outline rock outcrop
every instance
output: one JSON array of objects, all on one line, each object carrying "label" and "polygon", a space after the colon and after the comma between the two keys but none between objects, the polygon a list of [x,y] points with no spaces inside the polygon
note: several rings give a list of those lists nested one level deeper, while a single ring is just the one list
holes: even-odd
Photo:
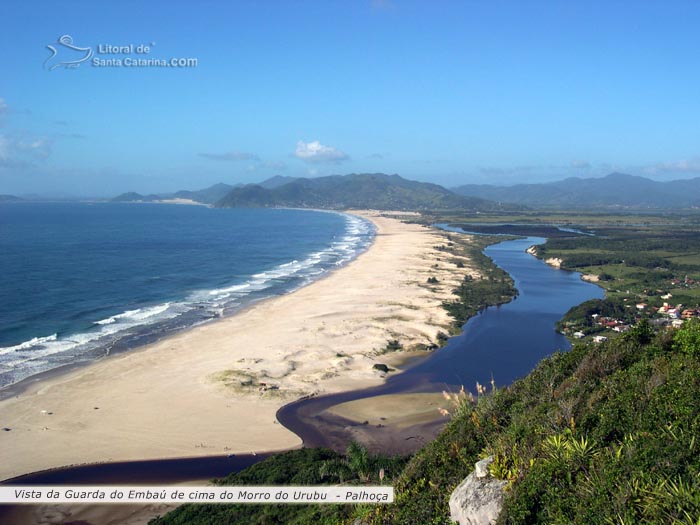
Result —
[{"label": "rock outcrop", "polygon": [[493,478],[490,474],[488,468],[494,458],[490,457],[475,463],[475,471],[462,481],[453,492],[449,501],[451,519],[461,525],[490,525],[495,524],[501,509],[504,489],[507,482]]},{"label": "rock outcrop", "polygon": [[559,258],[549,258],[545,260],[545,263],[555,268],[560,268],[563,261]]}]

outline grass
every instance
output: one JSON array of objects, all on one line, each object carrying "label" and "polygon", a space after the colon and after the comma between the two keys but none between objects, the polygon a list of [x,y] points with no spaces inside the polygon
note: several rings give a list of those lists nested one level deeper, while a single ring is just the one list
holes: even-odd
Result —
[{"label": "grass", "polygon": [[[530,375],[510,386],[479,398],[475,405],[466,401],[463,410],[453,418],[441,435],[414,456],[395,484],[397,496],[395,505],[375,509],[368,525],[448,524],[448,503],[451,490],[473,469],[474,462],[487,454],[496,457],[491,473],[510,482],[498,524],[563,523],[579,524],[674,523],[691,525],[700,513],[700,456],[696,437],[700,429],[700,330],[689,338],[678,337],[684,331],[663,331],[655,335],[642,327],[601,345],[577,344],[569,353],[560,353],[542,361]],[[674,343],[682,339],[690,350],[686,351]]]}]

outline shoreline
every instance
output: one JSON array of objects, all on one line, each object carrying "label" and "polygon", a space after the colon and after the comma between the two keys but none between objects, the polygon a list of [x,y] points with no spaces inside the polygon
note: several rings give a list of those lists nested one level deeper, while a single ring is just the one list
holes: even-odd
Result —
[{"label": "shoreline", "polygon": [[[117,354],[146,346],[195,327],[243,312],[253,304],[290,293],[324,277],[349,263],[366,250],[373,241],[374,229],[372,222],[347,213],[325,210],[299,210],[313,213],[334,214],[346,223],[344,231],[331,239],[321,251],[305,254],[297,254],[298,260],[292,255],[287,259],[278,260],[276,265],[232,281],[206,283],[196,289],[173,295],[162,294],[151,297],[148,301],[110,308],[102,316],[94,317],[72,328],[68,328],[59,335],[56,330],[43,330],[40,326],[34,328],[34,337],[27,336],[0,349],[0,353],[38,349],[44,351],[43,343],[48,354],[44,360],[38,360],[38,366],[24,368],[20,366],[14,371],[5,367],[0,375],[0,400],[21,392],[25,385],[73,370],[78,366],[85,366]],[[76,350],[72,362],[66,362],[61,356],[70,352]]]},{"label": "shoreline", "polygon": [[[433,246],[445,237],[438,231],[368,212],[353,212],[375,223],[376,235],[371,247],[345,266],[292,293],[261,301],[234,315],[169,336],[157,342],[52,377],[35,380],[13,397],[0,401],[3,425],[12,431],[2,432],[0,479],[73,464],[165,458],[202,457],[299,447],[299,438],[279,425],[274,415],[280,407],[301,396],[344,391],[381,384],[385,375],[372,369],[373,363],[392,363],[401,353],[382,355],[382,344],[398,335],[406,350],[436,342],[437,333],[450,324],[441,303],[466,271],[441,260],[441,253]],[[441,286],[425,286],[427,276],[438,275]]]},{"label": "shoreline", "polygon": [[[369,249],[374,241],[374,233],[371,243],[362,249],[355,252],[351,259],[345,262],[339,267],[334,268],[330,267],[325,270],[323,275],[298,288],[294,288],[271,295],[253,299],[236,308],[232,311],[216,318],[212,318],[193,324],[172,329],[154,337],[146,338],[145,342],[131,346],[120,341],[104,355],[82,361],[64,364],[39,372],[15,382],[0,387],[0,401],[19,395],[31,388],[33,384],[44,381],[48,381],[114,357],[127,352],[137,352],[167,339],[208,324],[222,321],[245,312],[256,305],[297,291],[327,277],[353,261]],[[177,204],[211,206],[194,201],[181,203],[177,202],[153,201],[138,201],[127,203],[136,204]],[[292,210],[312,211],[326,213],[334,213],[340,215],[353,215],[352,212],[329,210],[306,210],[302,208],[285,208]],[[372,228],[376,228],[375,224],[370,220],[354,214],[370,224]]]}]

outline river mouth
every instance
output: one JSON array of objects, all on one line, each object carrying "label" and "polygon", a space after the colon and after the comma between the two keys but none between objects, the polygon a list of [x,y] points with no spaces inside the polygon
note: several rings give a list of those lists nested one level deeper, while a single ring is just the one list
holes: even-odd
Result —
[{"label": "river mouth", "polygon": [[[511,275],[519,292],[518,296],[508,303],[484,309],[463,326],[461,334],[450,338],[445,346],[423,359],[412,360],[405,370],[389,377],[384,384],[368,389],[314,397],[297,401],[283,407],[276,413],[279,422],[299,436],[306,447],[328,447],[342,452],[353,439],[362,442],[373,452],[408,454],[414,452],[436,436],[447,421],[435,407],[436,418],[415,421],[411,424],[394,424],[390,422],[350,419],[332,411],[334,406],[370,398],[425,393],[458,392],[462,387],[475,393],[476,382],[487,385],[493,380],[497,386],[507,385],[529,373],[541,359],[559,350],[569,350],[569,341],[555,330],[556,322],[572,307],[590,299],[603,297],[603,289],[580,279],[580,274],[552,268],[526,252],[528,247],[546,242],[541,236],[510,240],[487,247],[485,253],[500,267]],[[63,468],[20,476],[4,483],[42,484],[59,483],[85,484],[130,483],[137,478],[143,483],[174,483],[188,480],[220,477],[251,465],[271,454],[258,454],[113,463]]]},{"label": "river mouth", "polygon": [[298,401],[281,408],[276,415],[281,423],[301,437],[305,446],[314,447],[324,446],[343,452],[349,442],[359,438],[371,451],[389,453],[411,453],[436,436],[447,421],[435,408],[435,420],[399,428],[388,424],[377,424],[340,417],[330,410],[334,406],[373,397],[436,392],[458,392],[462,387],[476,394],[476,385],[508,385],[527,374],[544,358],[557,351],[567,351],[570,347],[568,340],[555,329],[556,323],[570,308],[590,299],[602,298],[604,293],[601,288],[581,280],[579,273],[554,269],[525,251],[530,247],[547,241],[541,237],[527,237],[494,244],[485,249],[485,254],[512,277],[519,293],[510,303],[485,308],[463,326],[460,334],[450,338],[445,346],[388,379],[384,384],[365,390],[326,395]]}]

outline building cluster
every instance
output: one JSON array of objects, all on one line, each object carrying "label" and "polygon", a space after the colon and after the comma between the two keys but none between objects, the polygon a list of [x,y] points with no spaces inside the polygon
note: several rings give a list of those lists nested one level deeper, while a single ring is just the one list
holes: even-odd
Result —
[{"label": "building cluster", "polygon": [[666,302],[664,302],[662,306],[657,309],[658,316],[664,316],[673,320],[684,320],[696,317],[700,317],[700,308],[684,308],[682,304],[680,304],[673,306]]},{"label": "building cluster", "polygon": [[[694,318],[700,318],[700,308],[686,308],[681,304],[674,305],[664,302],[662,306],[657,308],[644,303],[639,303],[634,306],[640,314],[635,320],[635,322],[641,319],[642,312],[648,316],[651,324],[658,326],[671,326],[675,328],[681,327],[686,320]],[[612,317],[608,317],[597,314],[591,314],[592,325],[598,327],[598,334],[593,337],[594,342],[602,342],[608,339],[603,335],[599,332],[608,331],[623,333],[627,331],[632,327],[629,321],[622,320]],[[572,334],[574,338],[580,339],[588,335],[581,331],[577,331]]]}]

